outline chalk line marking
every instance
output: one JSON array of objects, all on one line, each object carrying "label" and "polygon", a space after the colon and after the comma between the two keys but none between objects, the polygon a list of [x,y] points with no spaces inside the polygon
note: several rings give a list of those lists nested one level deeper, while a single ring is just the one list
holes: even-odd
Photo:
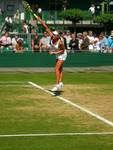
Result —
[{"label": "chalk line marking", "polygon": [[40,134],[42,133],[38,134],[16,134],[4,135],[0,135],[1,139],[3,137],[39,137],[44,136],[42,137],[49,136],[74,136],[81,135],[79,136],[92,135],[113,135],[113,132],[91,132],[87,133],[47,133],[43,134],[45,133]]},{"label": "chalk line marking", "polygon": [[[55,97],[61,100],[66,103],[67,103],[72,106],[76,108],[77,108],[83,112],[84,112],[94,117],[108,125],[112,127],[113,127],[113,122],[108,120],[105,118],[93,112],[92,112],[85,108],[80,106],[80,105],[77,104],[67,99],[60,96],[57,96]],[[43,91],[52,95],[53,95],[55,94],[45,89],[37,84],[34,83],[30,81],[28,83],[37,88]]]}]

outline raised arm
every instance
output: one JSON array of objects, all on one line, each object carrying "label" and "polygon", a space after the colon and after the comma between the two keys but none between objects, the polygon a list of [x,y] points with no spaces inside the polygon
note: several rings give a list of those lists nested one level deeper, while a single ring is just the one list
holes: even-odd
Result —
[{"label": "raised arm", "polygon": [[46,24],[40,17],[35,14],[34,13],[34,17],[38,20],[48,33],[50,36],[51,38],[53,35],[53,33],[52,32]]}]

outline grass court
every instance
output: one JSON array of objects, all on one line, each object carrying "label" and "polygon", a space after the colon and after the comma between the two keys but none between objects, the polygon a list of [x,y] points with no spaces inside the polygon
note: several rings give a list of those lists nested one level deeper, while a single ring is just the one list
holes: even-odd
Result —
[{"label": "grass court", "polygon": [[[14,72],[12,73],[8,72],[0,73],[0,150],[112,150],[113,148],[113,72],[78,72],[74,73],[68,72],[64,72],[64,83],[65,85],[61,92],[58,96],[53,95],[47,92],[47,90],[54,86],[55,81],[55,77],[54,73],[36,73]],[[29,83],[31,82],[42,88],[41,89]]]}]

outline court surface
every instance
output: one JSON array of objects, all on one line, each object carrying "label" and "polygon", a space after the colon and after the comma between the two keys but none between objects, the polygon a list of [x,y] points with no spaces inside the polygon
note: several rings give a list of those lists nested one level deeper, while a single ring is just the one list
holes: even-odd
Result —
[{"label": "court surface", "polygon": [[1,150],[5,150],[6,149],[10,150],[14,149],[18,150],[22,149],[29,150],[33,149],[34,150],[47,150],[57,150],[55,149],[64,150],[76,150],[74,149],[83,150],[83,149],[90,150],[107,149],[111,150],[113,147],[113,108],[112,110],[113,104],[113,86],[112,73],[66,73],[65,78],[65,85],[63,89],[58,93],[52,93],[48,90],[53,86],[54,82],[54,73],[46,73],[18,73],[1,73],[0,76],[0,140]]}]

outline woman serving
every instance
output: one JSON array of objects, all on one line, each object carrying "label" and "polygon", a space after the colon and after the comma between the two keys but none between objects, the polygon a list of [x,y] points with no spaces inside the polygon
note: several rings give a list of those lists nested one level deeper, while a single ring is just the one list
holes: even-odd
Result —
[{"label": "woman serving", "polygon": [[48,33],[50,35],[51,39],[51,41],[50,46],[52,50],[49,50],[48,54],[49,53],[51,55],[56,55],[56,62],[55,66],[56,80],[56,85],[50,90],[54,92],[56,91],[59,91],[63,86],[63,81],[62,83],[63,76],[63,72],[62,72],[64,61],[65,61],[67,57],[67,53],[65,49],[64,44],[60,37],[59,33],[57,31],[53,31],[53,33],[41,18],[37,16],[35,16],[36,18],[42,25]]}]

